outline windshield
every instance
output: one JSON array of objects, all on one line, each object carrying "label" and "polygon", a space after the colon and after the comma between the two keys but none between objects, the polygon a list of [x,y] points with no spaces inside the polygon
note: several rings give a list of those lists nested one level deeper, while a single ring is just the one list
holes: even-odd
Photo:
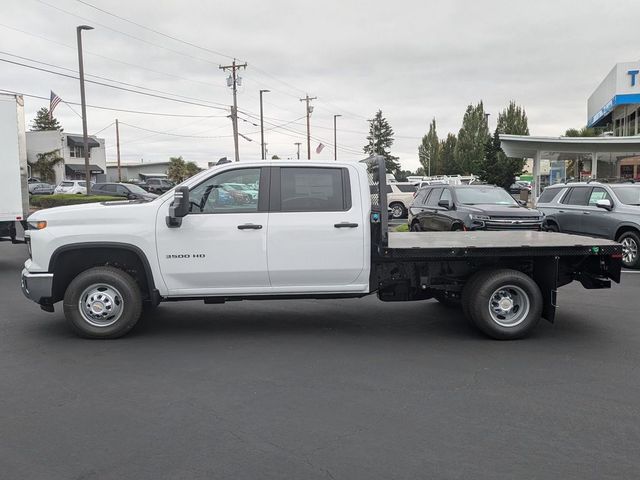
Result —
[{"label": "windshield", "polygon": [[126,187],[133,193],[144,195],[147,195],[148,193],[140,187],[136,185],[132,184],[126,184]]},{"label": "windshield", "polygon": [[482,204],[503,205],[517,205],[517,203],[510,194],[501,188],[491,187],[475,187],[473,188],[462,188],[456,189],[456,195],[460,203],[468,205]]},{"label": "windshield", "polygon": [[613,186],[611,187],[614,192],[618,198],[623,204],[635,206],[640,206],[640,185],[635,186]]}]

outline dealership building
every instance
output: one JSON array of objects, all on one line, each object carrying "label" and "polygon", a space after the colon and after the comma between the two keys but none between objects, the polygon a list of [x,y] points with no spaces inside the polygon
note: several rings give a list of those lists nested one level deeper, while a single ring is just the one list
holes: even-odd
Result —
[{"label": "dealership building", "polygon": [[535,199],[545,185],[572,180],[586,180],[595,178],[601,180],[627,179],[640,180],[640,62],[617,63],[605,77],[588,99],[586,125],[597,129],[600,135],[596,137],[544,137],[509,135],[500,135],[502,148],[509,157],[531,159]]}]

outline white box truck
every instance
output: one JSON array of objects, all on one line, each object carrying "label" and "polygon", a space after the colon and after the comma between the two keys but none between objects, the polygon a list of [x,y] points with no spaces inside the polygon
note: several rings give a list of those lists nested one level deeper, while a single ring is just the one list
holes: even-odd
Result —
[{"label": "white box truck", "polygon": [[0,240],[7,240],[16,243],[21,242],[17,237],[19,230],[18,224],[24,224],[28,211],[27,161],[24,110],[24,103],[22,95],[0,94]]}]

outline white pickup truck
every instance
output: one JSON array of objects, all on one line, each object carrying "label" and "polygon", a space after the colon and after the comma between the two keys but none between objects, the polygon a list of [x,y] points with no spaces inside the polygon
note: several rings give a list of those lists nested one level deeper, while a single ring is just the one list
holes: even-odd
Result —
[{"label": "white pickup truck", "polygon": [[[523,231],[497,232],[446,232],[388,233],[384,161],[377,157],[359,163],[270,161],[228,163],[200,173],[151,202],[124,201],[63,207],[39,211],[30,216],[27,234],[30,255],[21,274],[24,294],[52,313],[55,303],[61,301],[69,324],[81,337],[114,338],[126,334],[137,322],[144,308],[152,308],[162,301],[199,300],[214,304],[232,300],[361,297],[375,292],[384,301],[436,299],[448,305],[459,305],[470,320],[489,336],[499,339],[519,338],[528,334],[542,316],[553,322],[557,288],[578,279],[586,288],[606,288],[620,280],[621,248],[616,242],[554,233]],[[241,184],[257,192],[256,197],[220,188],[226,184]]]}]

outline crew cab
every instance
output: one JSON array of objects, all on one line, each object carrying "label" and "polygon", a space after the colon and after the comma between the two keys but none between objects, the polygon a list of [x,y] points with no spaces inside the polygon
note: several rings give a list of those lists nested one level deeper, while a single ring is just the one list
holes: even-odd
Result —
[{"label": "crew cab", "polygon": [[[388,232],[384,157],[374,157],[362,162],[322,162],[268,161],[229,163],[201,172],[155,200],[145,203],[125,201],[67,206],[38,211],[28,218],[30,255],[21,274],[23,293],[50,313],[60,301],[69,324],[81,337],[114,338],[126,334],[137,322],[143,310],[166,301],[201,299],[208,305],[243,299],[347,298],[376,293],[383,302],[435,299],[447,305],[460,305],[465,315],[488,336],[498,339],[524,338],[542,317],[554,321],[557,288],[578,279],[586,288],[608,288],[612,281],[620,282],[621,246],[613,241],[554,233],[527,231],[493,232]],[[225,184],[253,185],[257,191],[256,202],[240,201],[223,190]]]}]

